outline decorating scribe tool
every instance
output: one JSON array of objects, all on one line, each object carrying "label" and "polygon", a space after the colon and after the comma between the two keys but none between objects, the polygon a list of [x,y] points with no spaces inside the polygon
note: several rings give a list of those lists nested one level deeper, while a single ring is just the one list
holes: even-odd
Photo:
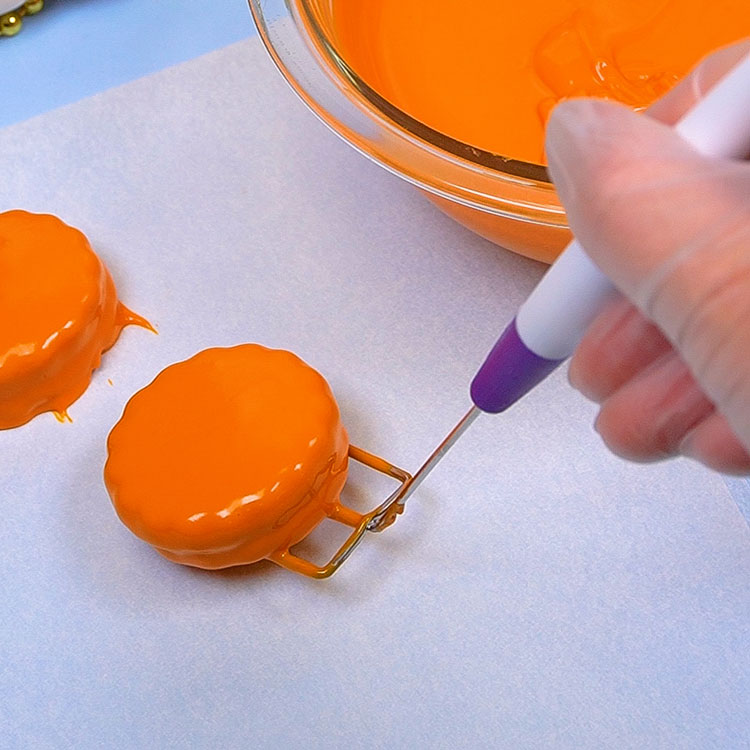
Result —
[{"label": "decorating scribe tool", "polygon": [[[461,436],[482,412],[502,413],[529,392],[571,356],[588,327],[607,302],[617,293],[614,286],[587,256],[577,241],[573,240],[550,268],[502,334],[472,381],[470,391],[473,406],[413,476],[380,458],[354,447],[349,448],[351,458],[398,480],[401,484],[383,503],[371,512],[361,516],[352,533],[326,566],[316,567],[307,561],[295,557],[297,571],[317,578],[328,577],[343,563],[368,531],[381,531],[389,526],[402,511],[407,500]],[[694,106],[675,126],[676,131],[699,152],[708,156],[741,159],[750,156],[750,55],[741,61]]]}]

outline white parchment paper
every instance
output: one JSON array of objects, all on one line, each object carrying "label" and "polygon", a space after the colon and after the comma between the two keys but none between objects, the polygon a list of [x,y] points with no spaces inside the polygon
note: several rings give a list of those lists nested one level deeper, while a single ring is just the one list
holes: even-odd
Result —
[{"label": "white parchment paper", "polygon": [[[161,335],[129,327],[63,425],[45,414],[23,428],[0,433],[0,726],[1,747],[246,748],[736,748],[748,746],[750,533],[721,478],[685,461],[643,468],[610,457],[591,428],[594,410],[558,375],[503,417],[480,419],[413,499],[405,515],[384,534],[370,537],[331,581],[311,582],[268,564],[211,574],[169,564],[120,526],[101,480],[106,436],[129,396],[165,366],[208,346],[252,341],[294,350],[327,376],[337,396],[353,441],[413,471],[468,406],[467,384],[495,337],[542,272],[540,266],[497,249],[446,219],[412,189],[360,157],[318,123],[287,89],[253,39],[0,132],[0,211],[14,207],[52,212],[85,231],[112,271],[124,302],[153,321]],[[188,407],[200,414],[200,393]]]}]

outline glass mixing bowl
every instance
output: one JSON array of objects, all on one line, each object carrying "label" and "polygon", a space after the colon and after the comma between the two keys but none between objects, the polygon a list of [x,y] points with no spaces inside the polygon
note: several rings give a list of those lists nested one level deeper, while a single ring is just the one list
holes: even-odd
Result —
[{"label": "glass mixing bowl", "polygon": [[470,229],[503,247],[541,261],[551,263],[570,239],[566,218],[545,168],[541,165],[523,162],[485,151],[454,139],[413,118],[387,101],[358,77],[338,51],[332,16],[332,0],[248,0],[261,37],[269,53],[290,85],[315,114],[352,146],[385,168],[416,186],[444,212]]}]

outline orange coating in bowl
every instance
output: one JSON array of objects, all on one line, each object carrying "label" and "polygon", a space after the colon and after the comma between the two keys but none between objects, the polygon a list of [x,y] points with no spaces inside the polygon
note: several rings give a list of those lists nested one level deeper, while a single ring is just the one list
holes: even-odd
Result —
[{"label": "orange coating in bowl", "polygon": [[25,424],[40,412],[53,411],[63,418],[67,409],[86,389],[103,353],[114,344],[125,325],[136,324],[151,328],[147,322],[119,303],[111,276],[82,233],[53,216],[16,210],[0,214],[0,430]]},{"label": "orange coating in bowl", "polygon": [[166,558],[183,564],[210,569],[253,563],[297,543],[338,506],[348,467],[348,440],[334,396],[324,378],[292,353],[249,344],[207,350],[163,370],[152,383],[134,395],[108,438],[108,458],[104,472],[105,483],[118,516],[133,533],[156,548]]},{"label": "orange coating in bowl", "polygon": [[428,126],[472,146],[518,160],[543,163],[544,128],[549,111],[559,101],[576,95],[616,99],[640,111],[662,95],[706,53],[750,34],[750,2],[746,0],[525,0],[521,2],[479,0],[463,3],[450,0],[320,0],[331,7],[334,43],[342,57],[365,82],[397,107]]}]

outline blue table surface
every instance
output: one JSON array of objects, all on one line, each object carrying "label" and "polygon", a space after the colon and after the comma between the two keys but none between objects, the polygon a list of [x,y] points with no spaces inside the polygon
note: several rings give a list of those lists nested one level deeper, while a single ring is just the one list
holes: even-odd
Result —
[{"label": "blue table surface", "polygon": [[3,94],[0,103],[0,127],[17,122],[240,40],[255,32],[246,0],[56,0],[47,0],[45,9],[39,15],[26,19],[20,34],[10,38],[0,37],[0,75],[3,81]]},{"label": "blue table surface", "polygon": [[[4,84],[0,110],[0,127],[17,122],[243,39],[256,32],[245,0],[133,0],[48,0],[42,13],[25,21],[23,30],[16,37],[0,39],[0,69]],[[750,479],[727,479],[727,485],[746,518],[750,519]]]}]

